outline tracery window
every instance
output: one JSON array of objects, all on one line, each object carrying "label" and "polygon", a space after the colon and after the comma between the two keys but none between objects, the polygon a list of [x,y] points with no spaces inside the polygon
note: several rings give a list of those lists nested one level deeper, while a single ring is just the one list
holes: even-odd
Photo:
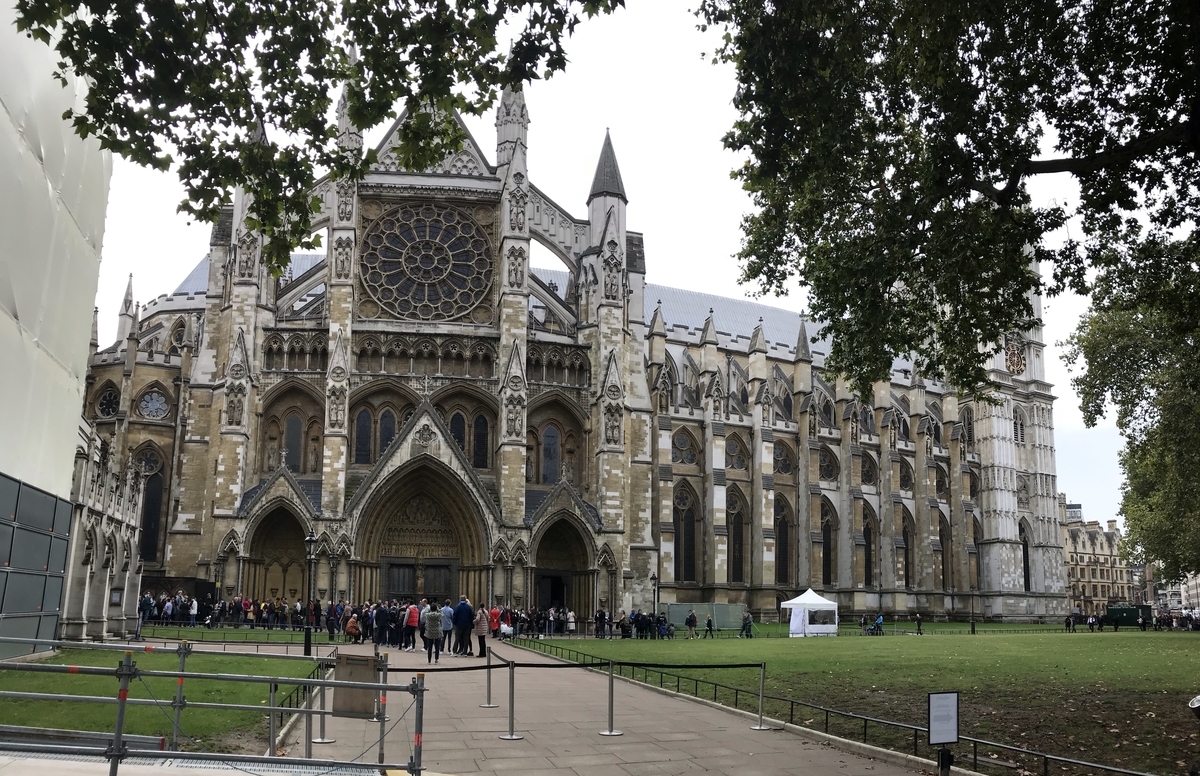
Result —
[{"label": "tracery window", "polygon": [[[1022,547],[1023,579],[1025,593],[1031,591],[1031,574],[1030,551],[1030,540],[1024,523],[1019,523],[1019,537]],[[1092,589],[1095,590],[1095,585]],[[1095,570],[1093,568],[1093,575]]]},{"label": "tracery window", "polygon": [[961,420],[963,424],[965,441],[969,449],[973,447],[975,441],[974,426],[974,420],[973,411],[969,406],[962,411]]},{"label": "tracery window", "polygon": [[978,475],[975,472],[971,472],[969,478],[970,497],[973,502],[977,502],[980,492],[980,483]]},{"label": "tracery window", "polygon": [[822,447],[819,453],[819,476],[821,480],[832,481],[836,481],[838,477],[839,469],[837,461],[832,452],[826,448]]},{"label": "tracery window", "polygon": [[731,583],[744,583],[745,579],[744,567],[745,555],[745,535],[746,517],[743,511],[742,501],[734,491],[730,491],[727,496],[726,508],[730,551],[729,556],[730,560],[729,577]]},{"label": "tracery window", "polygon": [[864,543],[864,586],[869,587],[874,586],[875,542],[875,535],[874,516],[867,507],[864,511],[863,531]]},{"label": "tracery window", "polygon": [[831,428],[836,427],[834,416],[834,407],[832,402],[826,399],[822,402],[820,412],[821,423],[824,427]]},{"label": "tracery window", "polygon": [[878,481],[878,469],[874,459],[870,456],[865,454],[861,456],[861,482],[863,485],[872,486],[876,485]]},{"label": "tracery window", "polygon": [[794,464],[790,452],[785,445],[778,443],[774,445],[774,472],[778,474],[789,475],[794,472]]},{"label": "tracery window", "polygon": [[695,545],[696,537],[696,503],[689,489],[681,487],[676,490],[674,498],[673,515],[676,548],[675,557],[675,577],[677,581],[696,581]]},{"label": "tracery window", "polygon": [[948,495],[948,477],[946,471],[939,466],[936,471],[935,480],[935,484],[936,496],[940,499],[946,499]]},{"label": "tracery window", "polygon": [[945,590],[951,590],[952,572],[952,554],[951,531],[948,523],[944,518],[939,521],[939,545],[941,549],[942,575],[942,588]]},{"label": "tracery window", "polygon": [[913,490],[914,484],[914,475],[911,467],[907,462],[902,460],[900,464],[900,489],[909,491]]},{"label": "tracery window", "polygon": [[143,476],[147,477],[161,469],[162,465],[162,458],[152,447],[145,447],[135,455],[135,463]]},{"label": "tracery window", "polygon": [[910,515],[905,509],[902,521],[902,534],[903,550],[902,561],[903,583],[906,588],[911,589],[914,585],[913,573],[915,569],[913,561],[913,554],[915,539],[915,529]]},{"label": "tracery window", "polygon": [[875,417],[873,409],[868,406],[864,406],[859,410],[860,433],[874,435],[876,434]]},{"label": "tracery window", "polygon": [[1013,438],[1016,443],[1025,443],[1025,420],[1023,412],[1019,408],[1014,411],[1013,428]]},{"label": "tracery window", "polygon": [[143,502],[140,544],[140,558],[145,561],[155,562],[157,556],[163,495],[163,475],[161,471],[156,471],[147,478],[143,492]]},{"label": "tracery window", "polygon": [[746,470],[748,465],[747,460],[747,451],[743,444],[736,438],[732,437],[727,440],[725,450],[725,468],[736,470]]},{"label": "tracery window", "polygon": [[110,387],[101,394],[97,402],[97,412],[100,417],[107,418],[115,416],[119,410],[120,404],[120,394],[116,389]]},{"label": "tracery window", "polygon": [[690,465],[695,465],[698,460],[695,444],[690,435],[681,431],[674,434],[672,442],[672,462]]},{"label": "tracery window", "polygon": [[138,410],[140,415],[148,419],[158,420],[167,416],[170,407],[169,402],[165,395],[155,387],[142,394],[138,404]]},{"label": "tracery window", "polygon": [[363,407],[357,414],[355,418],[354,441],[354,464],[370,464],[372,447],[372,419],[370,411]]},{"label": "tracery window", "polygon": [[776,549],[775,580],[777,584],[788,584],[790,580],[790,568],[791,548],[789,510],[785,500],[782,496],[777,495],[774,500]]},{"label": "tracery window", "polygon": [[366,229],[361,260],[363,287],[370,299],[363,302],[362,312],[372,318],[382,309],[401,317],[432,321],[445,321],[466,318],[475,323],[487,323],[491,318],[491,311],[484,302],[491,287],[493,267],[491,249],[484,229],[462,210],[446,205],[429,203],[422,205],[405,204],[386,213]]}]

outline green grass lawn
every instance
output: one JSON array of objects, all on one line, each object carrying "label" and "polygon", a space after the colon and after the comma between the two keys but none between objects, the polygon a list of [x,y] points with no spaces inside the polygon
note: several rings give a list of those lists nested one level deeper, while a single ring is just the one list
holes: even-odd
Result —
[{"label": "green grass lawn", "polygon": [[[303,643],[304,637],[303,631],[257,628],[251,629],[247,627],[239,628],[226,627],[209,629],[201,627],[194,628],[171,626],[147,626],[142,629],[142,636],[149,639],[186,640],[197,642],[226,642],[230,643],[249,642],[276,643]],[[329,645],[327,632],[322,629],[313,633],[313,645]]]},{"label": "green grass lawn", "polygon": [[[868,638],[843,632],[838,638],[672,641],[552,641],[585,653],[634,662],[700,663],[767,662],[767,693],[883,719],[925,725],[928,691],[960,691],[960,734],[1087,761],[1161,774],[1181,773],[1197,758],[1197,721],[1187,708],[1187,700],[1200,693],[1200,641],[1195,634],[1140,632],[1008,634],[998,632],[976,637],[903,636]],[[682,670],[675,673],[757,691],[757,669]],[[808,707],[768,701],[766,714],[823,730],[825,714]],[[1041,773],[1041,762],[981,746],[980,759],[998,765],[994,772],[1014,773],[1012,765]],[[868,742],[912,752],[912,735],[869,725]],[[830,733],[862,740],[862,722],[831,718]],[[739,693],[738,706],[749,711],[757,707],[754,693]],[[649,672],[648,681],[674,688],[676,679]],[[971,760],[970,745],[959,745],[957,755]],[[718,691],[719,701],[734,704],[732,692]],[[1082,773],[1051,763],[1051,773]],[[712,700],[712,686],[700,685],[699,694]],[[680,689],[691,694],[695,684],[681,679]]]},{"label": "green grass lawn", "polygon": [[[181,738],[181,748],[261,753],[266,747],[267,715],[263,712],[198,709],[184,709],[181,719],[181,730],[202,743],[198,746]],[[0,699],[0,724],[107,732],[113,729],[117,705],[83,702]],[[116,697],[119,682],[111,677],[6,671],[0,672],[0,690]],[[305,661],[251,657],[194,655],[187,659],[187,672],[285,676],[307,676],[313,667]],[[269,690],[266,684],[196,680],[185,683],[185,699],[197,702],[218,702],[266,706]],[[126,710],[125,731],[132,734],[160,736],[169,735],[172,727],[172,709],[130,705]],[[67,650],[44,662],[116,668],[123,654],[117,651]],[[173,699],[176,683],[174,678],[148,678],[143,681],[134,680],[130,686],[130,698],[148,699],[152,696],[168,703]],[[139,668],[150,670],[178,670],[178,657],[171,652],[135,652],[133,658]],[[283,685],[279,693],[280,698],[292,689]]]}]

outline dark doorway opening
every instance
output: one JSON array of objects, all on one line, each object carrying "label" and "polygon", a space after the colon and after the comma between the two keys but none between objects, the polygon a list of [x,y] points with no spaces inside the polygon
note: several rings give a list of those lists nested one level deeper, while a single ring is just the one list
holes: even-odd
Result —
[{"label": "dark doorway opening", "polygon": [[539,573],[537,585],[538,597],[536,604],[539,609],[547,609],[551,607],[560,608],[568,603],[570,591],[570,572],[560,572],[551,571]]}]

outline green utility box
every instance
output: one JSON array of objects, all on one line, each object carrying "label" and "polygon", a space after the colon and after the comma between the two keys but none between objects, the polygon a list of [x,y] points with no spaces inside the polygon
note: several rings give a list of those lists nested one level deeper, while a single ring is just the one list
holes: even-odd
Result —
[{"label": "green utility box", "polygon": [[1150,623],[1151,613],[1151,607],[1147,605],[1129,605],[1125,606],[1109,606],[1103,621],[1107,624],[1114,624],[1124,627],[1138,627],[1138,616],[1143,617],[1148,625]]}]

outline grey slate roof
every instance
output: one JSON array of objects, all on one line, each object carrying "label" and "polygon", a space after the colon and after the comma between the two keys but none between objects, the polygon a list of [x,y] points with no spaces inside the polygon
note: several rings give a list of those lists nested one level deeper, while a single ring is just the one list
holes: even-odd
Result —
[{"label": "grey slate roof", "polygon": [[[315,513],[320,513],[323,484],[321,479],[313,479],[309,478],[301,479],[296,479],[302,491],[311,504]],[[243,514],[246,506],[250,504],[266,482],[266,478],[261,478],[257,484],[243,493],[238,508],[238,514]]]},{"label": "grey slate roof", "polygon": [[610,136],[606,130],[606,135],[588,198],[588,203],[597,196],[609,195],[618,197],[624,202],[628,203]]},{"label": "grey slate roof", "polygon": [[[175,290],[173,294],[191,294],[207,292],[209,264],[209,258],[207,254],[191,271]],[[293,279],[299,277],[325,258],[325,254],[307,253],[293,253],[289,267]]]}]

